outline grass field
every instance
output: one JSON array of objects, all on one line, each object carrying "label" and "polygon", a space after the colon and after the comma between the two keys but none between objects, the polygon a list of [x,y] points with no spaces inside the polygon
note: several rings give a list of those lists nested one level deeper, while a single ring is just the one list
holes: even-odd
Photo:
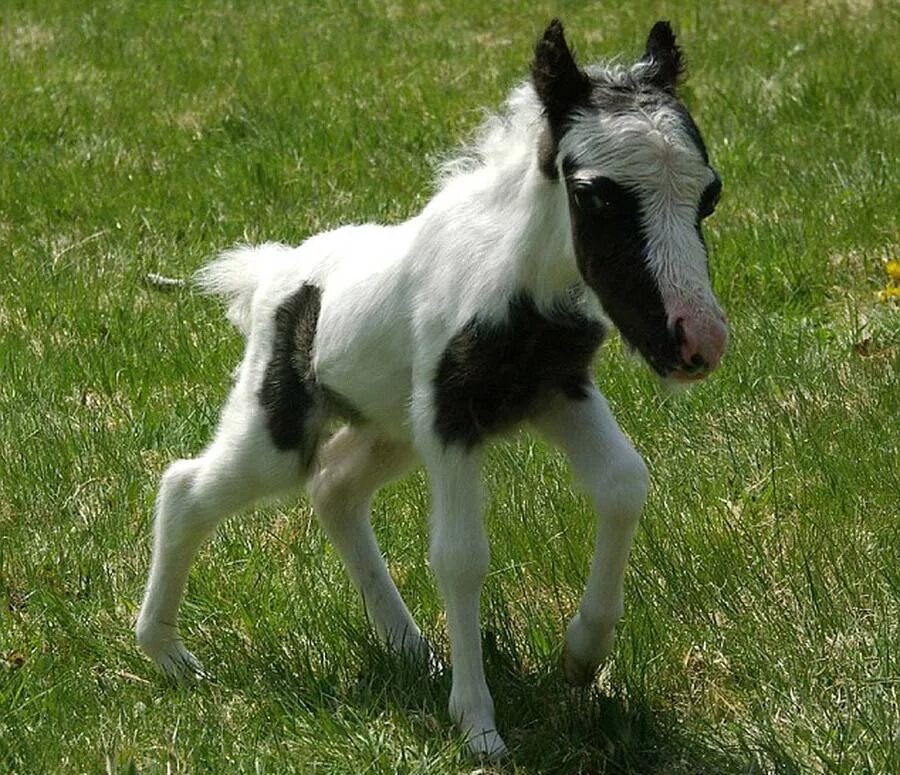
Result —
[{"label": "grass field", "polygon": [[[197,452],[208,441],[242,345],[215,302],[185,288],[164,292],[142,283],[148,271],[185,278],[218,250],[241,240],[298,240],[339,222],[404,219],[427,202],[435,162],[457,145],[526,73],[533,42],[550,16],[562,15],[582,59],[639,53],[652,21],[671,18],[693,66],[685,94],[725,182],[726,195],[708,230],[716,289],[732,320],[732,346],[720,373],[688,394],[665,398],[648,372],[611,342],[597,361],[598,378],[620,421],[650,465],[654,485],[626,580],[626,613],[614,658],[589,691],[568,690],[557,667],[563,627],[578,598],[591,554],[592,519],[558,455],[526,435],[495,445],[487,459],[493,566],[484,594],[488,678],[512,758],[500,770],[521,773],[835,773],[900,773],[900,305],[878,303],[887,259],[900,257],[900,7],[888,1],[688,2],[320,2],[3,0],[0,17],[0,772],[436,773],[473,771],[446,717],[449,678],[420,676],[378,647],[338,562],[302,501],[258,510],[228,522],[200,557],[189,586],[182,631],[215,677],[197,688],[170,688],[136,649],[131,631],[148,563],[151,508],[158,477],[168,461]],[[420,472],[383,492],[375,504],[375,522],[397,582],[423,628],[446,654],[442,610],[425,560],[427,491]]]}]

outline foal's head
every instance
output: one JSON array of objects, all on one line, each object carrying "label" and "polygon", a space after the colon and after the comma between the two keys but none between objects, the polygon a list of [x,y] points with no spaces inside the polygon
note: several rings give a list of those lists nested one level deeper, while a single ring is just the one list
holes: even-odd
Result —
[{"label": "foal's head", "polygon": [[560,22],[553,20],[536,46],[531,78],[546,115],[547,126],[541,167],[552,179],[561,177],[567,193],[575,254],[580,271],[627,342],[638,350],[659,375],[683,381],[701,379],[718,365],[728,340],[725,316],[711,289],[701,221],[713,213],[723,185],[711,164],[700,132],[676,93],[683,66],[682,56],[668,22],[658,22],[651,30],[644,56],[630,68],[578,67],[566,43]]}]

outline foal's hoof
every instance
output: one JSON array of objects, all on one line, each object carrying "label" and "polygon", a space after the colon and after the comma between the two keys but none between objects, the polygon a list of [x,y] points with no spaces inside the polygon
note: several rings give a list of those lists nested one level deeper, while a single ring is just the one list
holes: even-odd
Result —
[{"label": "foal's hoof", "polygon": [[612,652],[615,641],[615,626],[608,626],[598,633],[597,628],[586,626],[580,615],[577,614],[568,625],[565,637],[562,664],[565,679],[571,686],[582,687],[590,684],[599,667]]},{"label": "foal's hoof", "polygon": [[209,675],[203,667],[199,660],[179,641],[171,644],[156,660],[157,664],[160,669],[169,680],[179,683],[192,683],[209,679]]},{"label": "foal's hoof", "polygon": [[138,642],[142,649],[156,664],[167,679],[180,683],[188,683],[210,678],[201,663],[183,644],[177,630],[170,626],[139,623],[137,629]]},{"label": "foal's hoof", "polygon": [[508,750],[503,740],[495,728],[477,730],[473,728],[466,734],[466,742],[468,753],[472,756],[481,760],[496,761],[503,759],[508,755]]},{"label": "foal's hoof", "polygon": [[592,664],[581,661],[575,658],[567,645],[564,648],[562,656],[562,666],[565,679],[568,684],[574,687],[583,687],[589,685],[592,681],[600,664]]},{"label": "foal's hoof", "polygon": [[432,678],[439,676],[446,671],[446,666],[442,659],[438,656],[427,639],[418,633],[413,636],[404,636],[400,638],[386,638],[386,644],[389,650],[405,663]]}]

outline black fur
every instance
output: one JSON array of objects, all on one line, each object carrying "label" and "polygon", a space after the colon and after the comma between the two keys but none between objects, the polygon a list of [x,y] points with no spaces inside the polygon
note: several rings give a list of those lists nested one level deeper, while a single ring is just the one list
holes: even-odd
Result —
[{"label": "black fur", "polygon": [[588,75],[578,67],[565,39],[562,23],[557,19],[553,19],[536,45],[531,70],[532,82],[548,119],[551,143],[542,143],[542,170],[551,179],[556,179],[555,163],[547,165],[546,158],[555,159],[559,140],[565,132],[571,115],[579,107],[589,105],[591,92],[591,81]]},{"label": "black fur", "polygon": [[561,126],[574,108],[588,100],[591,86],[590,80],[586,73],[577,66],[565,39],[563,25],[558,19],[553,19],[536,45],[532,67],[532,81],[552,126]]},{"label": "black fur", "polygon": [[716,172],[714,179],[705,189],[701,197],[698,209],[698,220],[702,220],[714,213],[717,204],[720,197],[723,186],[722,181]]},{"label": "black fur", "polygon": [[700,153],[705,164],[709,164],[709,158],[708,151],[700,131],[693,118],[683,104],[676,100],[672,100],[671,104],[682,123],[684,129]]},{"label": "black fur", "polygon": [[275,319],[275,336],[272,355],[258,396],[267,418],[267,426],[275,446],[282,450],[299,450],[306,464],[311,460],[318,442],[318,435],[323,422],[325,398],[312,373],[312,354],[320,308],[321,292],[317,287],[307,284],[291,295],[277,308]]},{"label": "black fur", "polygon": [[640,351],[643,356],[660,375],[665,375],[679,363],[679,347],[673,333],[669,331],[666,311],[657,283],[646,262],[647,247],[641,224],[641,209],[639,199],[635,193],[607,178],[597,178],[589,183],[571,180],[572,165],[564,163],[567,179],[574,244],[579,270],[588,286],[597,294],[605,310],[628,343]]},{"label": "black fur", "polygon": [[445,444],[460,444],[467,448],[475,447],[487,435],[502,431],[529,417],[549,395],[561,392],[573,399],[584,398],[590,381],[590,363],[604,336],[604,328],[601,323],[582,314],[571,299],[562,300],[552,313],[542,313],[529,296],[520,293],[510,301],[507,319],[501,324],[474,318],[451,339],[440,361],[434,380],[436,409],[435,430]]},{"label": "black fur", "polygon": [[657,21],[650,31],[647,42],[644,60],[653,62],[655,66],[651,80],[654,85],[670,93],[674,94],[684,74],[685,68],[684,58],[681,49],[677,46],[674,33],[668,21]]}]

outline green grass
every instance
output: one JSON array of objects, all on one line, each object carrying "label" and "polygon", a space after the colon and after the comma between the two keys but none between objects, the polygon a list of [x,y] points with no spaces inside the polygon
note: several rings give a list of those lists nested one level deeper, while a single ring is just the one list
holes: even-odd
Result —
[{"label": "green grass", "polygon": [[[487,461],[494,568],[484,594],[488,676],[512,759],[504,769],[521,773],[895,773],[900,771],[900,378],[900,309],[876,303],[885,259],[899,254],[900,20],[896,3],[869,1],[522,3],[280,3],[47,0],[5,0],[0,9],[0,595],[0,772],[130,772],[471,772],[446,716],[448,678],[424,679],[381,649],[305,502],[261,509],[228,522],[198,560],[184,610],[184,633],[215,679],[191,690],[168,687],[135,648],[131,629],[148,562],[151,503],[165,463],[196,452],[209,438],[241,345],[214,302],[184,289],[165,294],[141,284],[147,271],[185,277],[218,250],[242,239],[291,241],[342,222],[403,219],[428,200],[433,167],[526,72],[532,42],[551,15],[562,15],[583,58],[638,52],[654,19],[672,18],[693,65],[686,95],[727,187],[708,232],[717,290],[732,319],[734,344],[719,374],[686,395],[663,399],[648,373],[611,344],[598,360],[598,376],[623,426],[651,465],[653,488],[627,577],[627,611],[613,661],[589,691],[565,688],[557,664],[563,625],[577,601],[591,552],[592,519],[583,500],[570,491],[564,460],[524,435],[494,447]],[[425,561],[426,488],[420,473],[380,495],[374,516],[392,571],[421,625],[447,653],[441,606]]]}]

